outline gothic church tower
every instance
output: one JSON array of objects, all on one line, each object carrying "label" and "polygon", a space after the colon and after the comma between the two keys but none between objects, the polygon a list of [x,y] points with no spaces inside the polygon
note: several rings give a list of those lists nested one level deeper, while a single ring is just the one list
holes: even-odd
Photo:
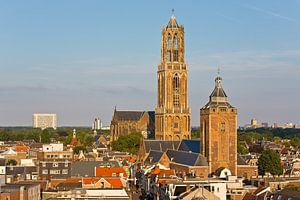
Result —
[{"label": "gothic church tower", "polygon": [[191,113],[188,102],[188,75],[187,64],[185,63],[184,34],[184,27],[181,25],[179,26],[173,14],[168,24],[162,28],[161,57],[161,62],[158,66],[157,77],[158,75],[158,90],[157,103],[155,111],[155,139],[160,140],[176,140],[187,139],[191,137],[190,124],[190,113]]},{"label": "gothic church tower", "polygon": [[226,168],[230,170],[232,175],[237,175],[237,109],[228,103],[227,96],[224,91],[221,84],[222,78],[218,75],[215,80],[215,87],[209,98],[209,102],[202,108],[200,110],[200,153],[206,157],[208,161],[209,169],[209,174],[214,174],[218,170],[222,168]]}]

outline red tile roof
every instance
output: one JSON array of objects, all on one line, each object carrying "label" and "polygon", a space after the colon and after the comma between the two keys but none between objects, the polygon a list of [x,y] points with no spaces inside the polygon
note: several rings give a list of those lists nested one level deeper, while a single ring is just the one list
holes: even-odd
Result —
[{"label": "red tile roof", "polygon": [[16,152],[27,152],[29,149],[29,147],[27,146],[16,146],[15,149]]},{"label": "red tile roof", "polygon": [[168,170],[167,170],[156,168],[150,173],[153,175],[158,175],[160,177],[164,177],[175,176],[176,174],[175,175],[175,170],[172,169]]},{"label": "red tile roof", "polygon": [[123,177],[127,177],[126,170],[125,172],[124,168],[120,167],[112,168],[114,167],[97,167],[96,170],[95,176],[102,177],[112,177],[114,176],[119,177],[121,173],[123,173]]},{"label": "red tile roof", "polygon": [[91,178],[82,178],[82,183],[86,185],[96,184],[96,183],[102,179],[103,180],[107,181],[111,186],[111,188],[123,188],[123,186],[122,182],[120,178],[113,178],[109,177],[103,178],[97,177],[93,177]]},{"label": "red tile roof", "polygon": [[123,188],[123,185],[120,178],[105,178],[105,180],[106,180],[111,184],[112,188]]}]

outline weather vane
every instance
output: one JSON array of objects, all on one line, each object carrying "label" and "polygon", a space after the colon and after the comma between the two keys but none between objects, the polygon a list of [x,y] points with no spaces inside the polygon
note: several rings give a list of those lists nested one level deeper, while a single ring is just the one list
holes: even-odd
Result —
[{"label": "weather vane", "polygon": [[173,7],[172,11],[172,15],[174,15],[174,11],[175,11]]},{"label": "weather vane", "polygon": [[218,65],[218,71],[217,72],[219,77],[220,73],[220,67]]}]

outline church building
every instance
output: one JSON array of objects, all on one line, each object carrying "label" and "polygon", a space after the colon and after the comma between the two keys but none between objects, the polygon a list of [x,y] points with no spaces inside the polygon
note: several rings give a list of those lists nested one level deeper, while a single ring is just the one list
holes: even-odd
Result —
[{"label": "church building", "polygon": [[158,80],[158,88],[157,103],[155,111],[155,139],[160,140],[174,140],[191,139],[191,134],[190,122],[191,110],[188,101],[188,67],[185,61],[184,31],[183,25],[179,26],[173,14],[168,24],[162,28],[161,61],[161,62],[158,66],[157,76]]}]

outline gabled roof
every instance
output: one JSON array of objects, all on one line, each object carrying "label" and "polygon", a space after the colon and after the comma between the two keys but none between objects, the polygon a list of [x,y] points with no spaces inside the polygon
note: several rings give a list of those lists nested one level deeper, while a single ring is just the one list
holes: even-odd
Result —
[{"label": "gabled roof", "polygon": [[183,151],[173,150],[167,150],[166,155],[167,153],[167,155],[171,161],[171,162],[180,164],[190,166],[208,166],[207,159],[200,154],[196,153]]},{"label": "gabled roof", "polygon": [[237,165],[248,165],[244,159],[238,154],[237,155]]},{"label": "gabled roof", "polygon": [[82,188],[82,183],[80,182],[62,182],[58,184],[57,187],[60,191],[66,191],[77,188]]},{"label": "gabled roof", "polygon": [[120,173],[123,173],[124,178],[125,177],[127,176],[126,172],[123,167],[117,167],[113,168],[107,167],[97,167],[95,170],[95,176],[104,177],[112,177],[114,173],[115,174],[117,175],[115,176],[119,176]]},{"label": "gabled roof", "polygon": [[174,149],[174,150],[178,149],[180,142],[179,140],[170,141],[158,140],[142,140],[144,141],[145,149],[146,153],[149,153],[151,149],[152,150],[153,150],[165,152],[169,149]]},{"label": "gabled roof", "polygon": [[71,176],[74,177],[82,177],[89,176],[91,177],[95,175],[95,167],[105,166],[116,167],[120,167],[117,161],[73,161],[71,167]]},{"label": "gabled roof", "polygon": [[198,153],[200,153],[200,139],[197,139],[193,140],[182,140],[178,148],[178,150],[183,151]]},{"label": "gabled roof", "polygon": [[162,157],[164,152],[160,151],[152,150],[150,150],[149,154],[145,160],[145,162],[144,160],[145,164],[153,165],[154,164],[158,163],[161,158]]},{"label": "gabled roof", "polygon": [[115,110],[113,119],[115,120],[132,121],[138,121],[142,116],[144,112],[142,111],[119,111]]},{"label": "gabled roof", "polygon": [[17,154],[16,151],[15,151],[10,148],[9,149],[1,153],[1,155],[16,155]]},{"label": "gabled roof", "polygon": [[110,178],[105,178],[105,180],[106,180],[110,183],[112,188],[123,188],[123,184],[120,178],[114,178],[108,177]]},{"label": "gabled roof", "polygon": [[140,120],[142,116],[146,113],[150,115],[149,116],[154,122],[154,111],[119,111],[115,110],[114,113],[113,120],[120,121],[136,121]]},{"label": "gabled roof", "polygon": [[37,167],[35,166],[6,166],[6,175],[12,175],[17,176],[19,174],[24,174],[22,175],[29,174],[30,174],[34,172],[37,172]]},{"label": "gabled roof", "polygon": [[102,143],[102,142],[98,140],[94,143],[93,147],[96,148],[107,148],[107,146]]},{"label": "gabled roof", "polygon": [[15,149],[16,152],[27,152],[30,148],[27,146],[16,146]]}]

